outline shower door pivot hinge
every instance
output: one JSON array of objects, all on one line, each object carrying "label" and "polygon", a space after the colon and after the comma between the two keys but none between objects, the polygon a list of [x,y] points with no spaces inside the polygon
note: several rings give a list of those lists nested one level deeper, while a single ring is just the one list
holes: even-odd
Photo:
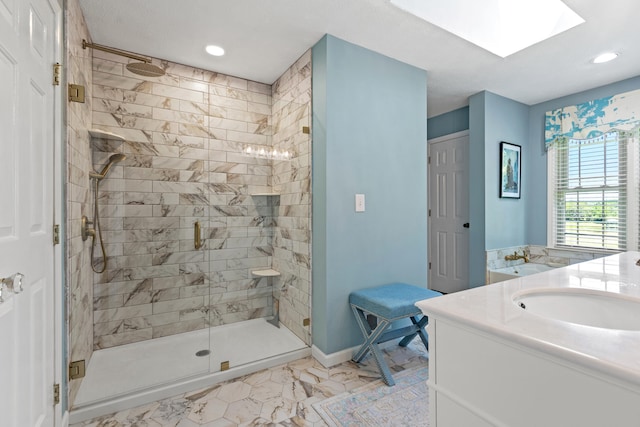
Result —
[{"label": "shower door pivot hinge", "polygon": [[80,361],[76,361],[70,362],[69,367],[69,379],[72,380],[82,378],[85,376],[85,360],[78,360]]},{"label": "shower door pivot hinge", "polygon": [[55,383],[53,387],[53,402],[54,406],[60,403],[60,384]]},{"label": "shower door pivot hinge", "polygon": [[220,365],[220,369],[221,371],[225,371],[229,369],[230,367],[230,362],[228,361],[222,361]]},{"label": "shower door pivot hinge", "polygon": [[54,86],[58,86],[60,85],[61,77],[61,64],[56,62],[53,66],[53,84]]},{"label": "shower door pivot hinge", "polygon": [[303,319],[303,326],[309,326],[310,324],[310,318],[307,318]]},{"label": "shower door pivot hinge", "polygon": [[68,100],[74,102],[85,103],[85,87],[81,85],[69,84],[68,89]]},{"label": "shower door pivot hinge", "polygon": [[56,245],[60,244],[60,226],[59,224],[55,224],[53,228],[53,244]]},{"label": "shower door pivot hinge", "polygon": [[310,127],[308,126],[303,126],[302,128],[302,132],[305,134],[310,134]]}]

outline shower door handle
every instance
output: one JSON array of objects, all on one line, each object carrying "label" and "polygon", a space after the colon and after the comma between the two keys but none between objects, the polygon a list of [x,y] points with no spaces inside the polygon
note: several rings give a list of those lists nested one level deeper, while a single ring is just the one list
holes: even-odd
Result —
[{"label": "shower door handle", "polygon": [[199,221],[194,222],[194,246],[196,250],[200,249],[202,247],[201,232],[201,227]]}]

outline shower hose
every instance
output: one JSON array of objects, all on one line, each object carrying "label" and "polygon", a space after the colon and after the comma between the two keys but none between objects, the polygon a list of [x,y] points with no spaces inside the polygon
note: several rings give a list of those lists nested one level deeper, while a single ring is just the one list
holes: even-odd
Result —
[{"label": "shower hose", "polygon": [[91,262],[92,270],[96,273],[102,273],[106,270],[107,264],[107,260],[106,253],[102,236],[101,231],[101,227],[99,223],[98,202],[98,195],[99,179],[94,179],[95,183],[94,200],[94,218],[93,216],[94,229],[96,230],[101,249],[102,257],[102,268],[97,270],[94,260],[94,251],[96,244],[96,233],[92,236],[91,257]]}]

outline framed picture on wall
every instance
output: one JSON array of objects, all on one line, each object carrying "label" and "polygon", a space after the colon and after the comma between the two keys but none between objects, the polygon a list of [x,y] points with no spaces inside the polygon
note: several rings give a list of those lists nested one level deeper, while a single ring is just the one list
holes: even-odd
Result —
[{"label": "framed picture on wall", "polygon": [[521,146],[505,142],[500,142],[500,163],[501,167],[500,172],[500,198],[521,198]]}]

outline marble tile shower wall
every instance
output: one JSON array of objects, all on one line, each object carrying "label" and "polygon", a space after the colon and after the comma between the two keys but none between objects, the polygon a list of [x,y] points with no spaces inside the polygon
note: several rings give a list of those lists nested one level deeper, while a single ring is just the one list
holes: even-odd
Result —
[{"label": "marble tile shower wall", "polygon": [[280,321],[307,344],[311,345],[310,325],[304,325],[304,319],[311,318],[311,141],[311,134],[302,132],[303,127],[310,127],[311,91],[311,51],[309,50],[272,85],[273,110],[273,147],[280,152],[288,151],[294,153],[291,161],[273,161],[273,185],[280,194],[275,224],[273,267],[282,274],[274,279],[274,295],[279,301]]},{"label": "marble tile shower wall", "polygon": [[[99,188],[100,213],[109,264],[105,272],[94,276],[94,348],[105,348],[273,314],[272,286],[267,278],[253,278],[250,270],[272,265],[273,209],[266,197],[251,197],[250,193],[270,191],[271,185],[271,161],[245,156],[243,150],[246,145],[271,146],[271,86],[164,61],[153,60],[168,72],[164,77],[147,80],[126,71],[124,58],[94,50],[93,71],[93,127],[122,135],[127,141],[93,139],[95,168],[100,169],[112,153],[123,152],[128,158],[115,166]],[[205,236],[204,247],[196,251],[193,240],[195,220],[202,224]]]},{"label": "marble tile shower wall", "polygon": [[[88,97],[85,103],[67,102],[66,186],[67,190],[66,258],[66,287],[67,305],[66,309],[69,341],[68,356],[70,361],[77,360],[89,360],[93,350],[93,293],[89,254],[90,241],[82,242],[80,224],[82,215],[91,216],[91,205],[88,172],[91,167],[91,153],[89,141],[88,126],[91,122],[91,86],[92,76],[91,53],[82,49],[82,39],[91,40],[78,0],[68,0],[65,13],[65,28],[67,36],[66,57],[66,80],[70,83],[85,85]],[[72,406],[82,381],[78,379],[69,382],[69,402]]]}]

